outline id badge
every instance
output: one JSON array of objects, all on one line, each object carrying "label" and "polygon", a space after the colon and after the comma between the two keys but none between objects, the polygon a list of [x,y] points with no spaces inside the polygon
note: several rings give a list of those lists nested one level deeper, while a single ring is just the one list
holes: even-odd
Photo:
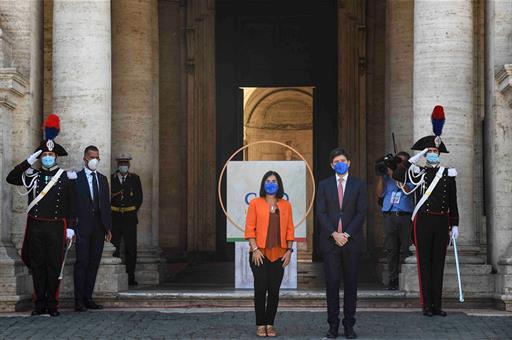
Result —
[{"label": "id badge", "polygon": [[400,203],[401,195],[403,193],[399,192],[393,192],[391,196],[390,202],[392,205],[396,205]]}]

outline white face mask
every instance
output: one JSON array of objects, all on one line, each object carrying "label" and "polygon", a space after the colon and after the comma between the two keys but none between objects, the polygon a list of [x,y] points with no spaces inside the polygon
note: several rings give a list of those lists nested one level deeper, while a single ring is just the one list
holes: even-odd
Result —
[{"label": "white face mask", "polygon": [[89,160],[87,164],[88,168],[92,171],[96,171],[99,161],[99,160],[95,158],[90,160]]}]

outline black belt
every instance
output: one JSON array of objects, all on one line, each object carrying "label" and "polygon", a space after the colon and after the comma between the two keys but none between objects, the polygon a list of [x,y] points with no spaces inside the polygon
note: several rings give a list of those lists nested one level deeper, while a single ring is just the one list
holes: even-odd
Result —
[{"label": "black belt", "polygon": [[400,216],[412,216],[412,212],[398,211],[386,211],[382,213],[385,215]]}]

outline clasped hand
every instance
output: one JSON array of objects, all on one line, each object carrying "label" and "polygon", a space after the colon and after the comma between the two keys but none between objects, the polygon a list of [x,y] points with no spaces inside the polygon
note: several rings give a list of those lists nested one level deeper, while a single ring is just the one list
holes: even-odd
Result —
[{"label": "clasped hand", "polygon": [[342,247],[348,242],[348,238],[344,233],[334,232],[333,232],[332,236],[337,246]]}]

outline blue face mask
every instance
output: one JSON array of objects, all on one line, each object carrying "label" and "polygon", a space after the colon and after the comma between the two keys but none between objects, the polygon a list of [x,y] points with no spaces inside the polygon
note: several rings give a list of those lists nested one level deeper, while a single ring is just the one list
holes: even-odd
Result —
[{"label": "blue face mask", "polygon": [[430,164],[435,164],[439,163],[439,155],[436,153],[434,152],[430,152],[426,154],[426,161]]},{"label": "blue face mask", "polygon": [[341,162],[339,162],[335,164],[334,169],[336,173],[340,175],[344,175],[348,170],[349,169],[349,165],[347,163]]},{"label": "blue face mask", "polygon": [[48,156],[43,156],[41,160],[42,162],[43,167],[48,169],[55,165],[55,158],[56,157],[47,155]]},{"label": "blue face mask", "polygon": [[276,194],[279,188],[279,186],[277,183],[271,182],[269,183],[265,183],[264,185],[264,189],[267,194],[272,195]]}]

